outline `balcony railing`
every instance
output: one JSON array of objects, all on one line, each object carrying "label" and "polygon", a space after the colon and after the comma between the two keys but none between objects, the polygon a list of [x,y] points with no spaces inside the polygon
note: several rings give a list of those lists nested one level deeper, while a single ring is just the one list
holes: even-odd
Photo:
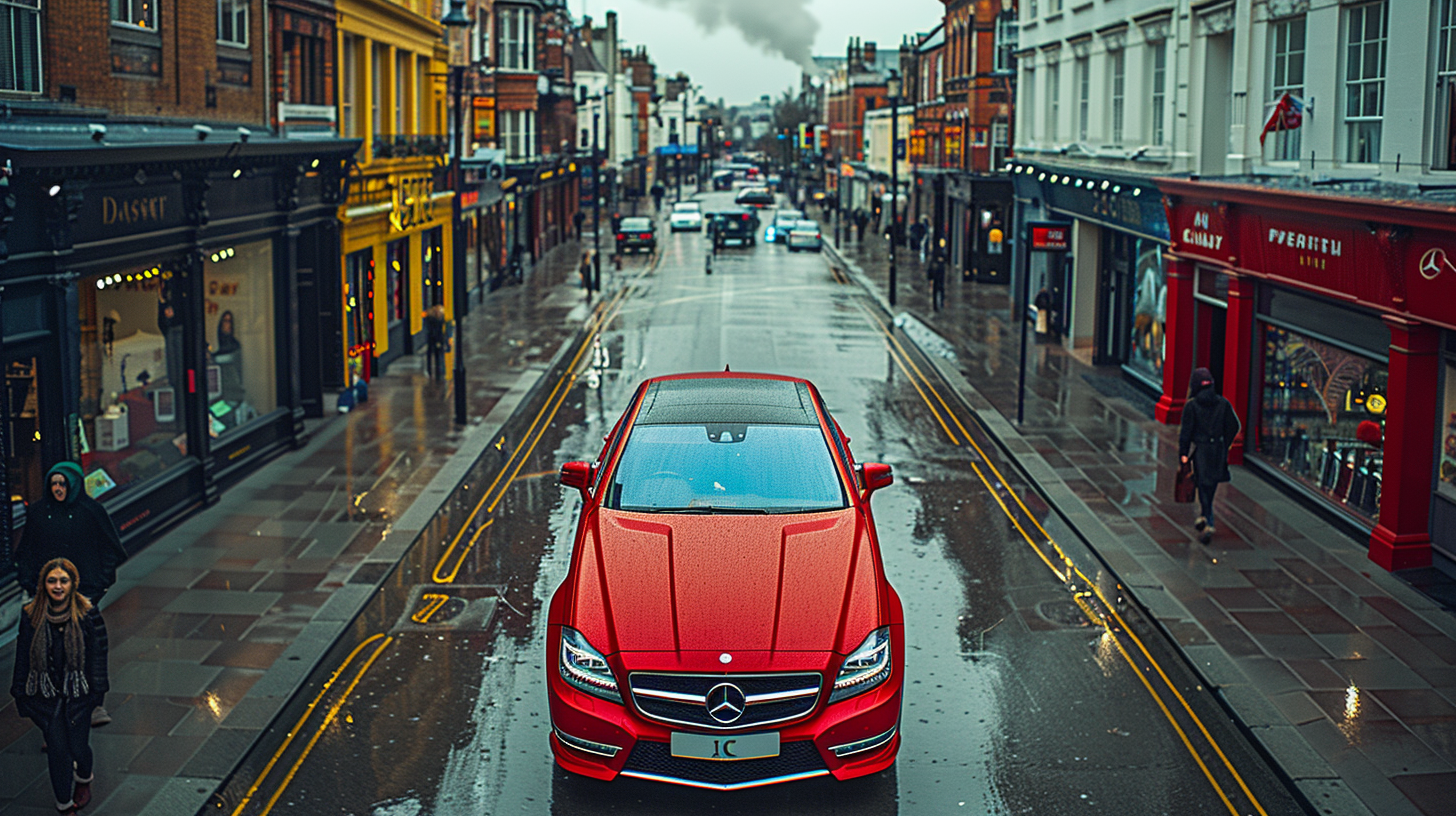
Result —
[{"label": "balcony railing", "polygon": [[442,157],[448,154],[449,144],[447,137],[439,135],[375,135],[371,146],[374,158]]}]

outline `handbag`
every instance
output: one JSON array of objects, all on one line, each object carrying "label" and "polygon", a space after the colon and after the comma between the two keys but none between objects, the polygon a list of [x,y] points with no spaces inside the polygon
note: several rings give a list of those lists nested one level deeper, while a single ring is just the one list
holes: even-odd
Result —
[{"label": "handbag", "polygon": [[1197,486],[1193,471],[1191,460],[1187,462],[1181,462],[1175,479],[1174,494],[1175,503],[1191,503],[1195,500]]}]

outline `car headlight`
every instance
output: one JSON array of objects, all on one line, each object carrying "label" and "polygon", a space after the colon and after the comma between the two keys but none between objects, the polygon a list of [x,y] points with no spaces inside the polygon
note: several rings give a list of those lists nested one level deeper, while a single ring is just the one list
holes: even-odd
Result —
[{"label": "car headlight", "polygon": [[872,689],[889,677],[891,665],[891,640],[889,627],[882,627],[871,632],[861,645],[846,658],[834,683],[829,702],[834,703]]},{"label": "car headlight", "polygon": [[604,656],[590,644],[580,632],[568,627],[562,627],[562,636],[559,668],[561,675],[566,682],[581,691],[620,704],[622,700],[617,683]]}]

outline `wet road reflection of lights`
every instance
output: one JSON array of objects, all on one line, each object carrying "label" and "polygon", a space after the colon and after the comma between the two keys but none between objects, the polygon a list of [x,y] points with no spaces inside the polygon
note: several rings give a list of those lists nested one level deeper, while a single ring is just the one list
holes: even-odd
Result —
[{"label": "wet road reflection of lights", "polygon": [[1361,741],[1361,713],[1362,705],[1360,689],[1352,682],[1345,691],[1345,703],[1342,721],[1337,724],[1340,730],[1352,745],[1357,744]]}]

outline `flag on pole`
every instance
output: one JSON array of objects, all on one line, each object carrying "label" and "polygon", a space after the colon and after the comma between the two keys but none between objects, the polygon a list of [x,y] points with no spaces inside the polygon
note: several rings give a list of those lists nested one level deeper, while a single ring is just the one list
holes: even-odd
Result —
[{"label": "flag on pole", "polygon": [[1264,144],[1266,135],[1272,130],[1289,130],[1299,128],[1302,123],[1302,117],[1306,106],[1302,99],[1285,92],[1275,104],[1272,113],[1264,126],[1259,139],[1261,146]]}]

